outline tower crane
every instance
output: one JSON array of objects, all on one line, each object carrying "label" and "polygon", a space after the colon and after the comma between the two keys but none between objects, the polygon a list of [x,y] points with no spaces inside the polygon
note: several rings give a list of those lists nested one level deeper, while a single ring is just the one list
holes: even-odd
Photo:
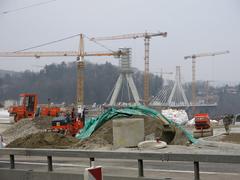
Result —
[{"label": "tower crane", "polygon": [[147,33],[139,33],[127,34],[114,36],[102,37],[98,37],[92,38],[89,40],[96,41],[100,41],[113,40],[130,39],[144,38],[145,53],[144,58],[144,104],[147,105],[148,105],[149,101],[149,53],[150,39],[153,37],[161,36],[163,37],[167,37],[167,32],[151,33]]},{"label": "tower crane", "polygon": [[84,49],[84,35],[80,33],[80,43],[79,50],[77,51],[33,51],[25,52],[21,51],[13,52],[0,52],[0,57],[33,57],[37,58],[44,57],[66,57],[73,56],[77,57],[77,83],[76,100],[76,104],[78,107],[84,105],[84,57],[87,56],[113,56],[117,58],[119,58],[123,53],[119,50],[120,51],[106,52],[85,52]]},{"label": "tower crane", "polygon": [[193,110],[196,103],[196,77],[195,79],[196,75],[195,76],[196,72],[196,58],[203,57],[213,56],[225,54],[231,53],[228,51],[222,51],[220,52],[208,53],[194,54],[189,56],[185,56],[184,59],[192,59],[192,102]]}]

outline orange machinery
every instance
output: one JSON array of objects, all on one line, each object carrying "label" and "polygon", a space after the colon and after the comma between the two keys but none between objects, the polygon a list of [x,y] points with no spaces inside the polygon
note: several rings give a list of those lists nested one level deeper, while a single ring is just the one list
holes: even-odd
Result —
[{"label": "orange machinery", "polygon": [[59,116],[52,119],[52,122],[51,131],[61,133],[65,135],[68,134],[72,136],[75,136],[79,131],[81,129],[84,127],[84,117],[81,117],[75,116],[75,112],[70,113],[72,114],[71,116],[69,115]]},{"label": "orange machinery", "polygon": [[60,112],[60,108],[58,107],[43,106],[41,106],[40,109],[40,116],[44,117],[45,116],[50,116],[54,117],[58,116]]},{"label": "orange machinery", "polygon": [[37,94],[29,93],[23,93],[19,95],[20,97],[19,105],[13,106],[12,105],[9,109],[10,116],[14,116],[15,123],[23,118],[34,118],[36,114],[40,114],[42,116],[56,116],[59,114],[60,110],[60,108],[58,107],[42,107],[40,108],[40,112],[36,112],[38,111],[38,98]]},{"label": "orange machinery", "polygon": [[198,138],[201,137],[212,136],[213,134],[213,130],[211,126],[209,115],[205,113],[201,113],[203,114],[197,114],[194,116],[195,120],[195,130],[193,132],[194,137]]}]

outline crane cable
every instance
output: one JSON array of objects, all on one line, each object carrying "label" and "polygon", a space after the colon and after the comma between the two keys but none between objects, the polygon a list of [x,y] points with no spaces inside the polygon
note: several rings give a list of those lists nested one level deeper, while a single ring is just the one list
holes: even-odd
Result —
[{"label": "crane cable", "polygon": [[103,44],[97,41],[92,38],[89,37],[85,35],[85,36],[88,40],[93,42],[98,45],[104,48],[109,51],[114,52],[113,50],[107,47]]},{"label": "crane cable", "polygon": [[51,3],[56,1],[58,0],[51,0],[47,1],[34,4],[29,5],[24,7],[13,9],[1,12],[0,16],[1,15],[3,15],[19,11],[30,8],[43,5]]},{"label": "crane cable", "polygon": [[75,37],[80,36],[80,34],[74,34],[76,35],[69,36],[64,38],[49,42],[38,45],[23,49],[13,52],[15,53],[25,51],[38,48],[41,47],[49,45],[63,41],[74,38]]},{"label": "crane cable", "polygon": [[[56,40],[41,44],[27,48],[26,48],[19,50],[18,50],[13,53],[21,52],[34,49],[45,46],[49,45],[63,41],[74,38],[75,37],[80,36],[80,32],[79,34],[77,34],[63,38]],[[116,51],[112,50],[104,45],[98,42],[93,42],[100,46],[104,48],[109,51],[114,52]],[[85,35],[82,35],[85,37],[91,41],[90,38]]]}]

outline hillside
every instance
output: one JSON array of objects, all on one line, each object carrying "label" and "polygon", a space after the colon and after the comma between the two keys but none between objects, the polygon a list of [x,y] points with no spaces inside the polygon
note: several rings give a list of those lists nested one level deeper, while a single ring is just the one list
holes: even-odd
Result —
[{"label": "hillside", "polygon": [[[50,98],[52,102],[59,103],[65,102],[68,103],[72,103],[75,101],[76,89],[76,68],[75,63],[63,63],[57,64],[46,65],[41,71],[37,73],[29,71],[29,70],[18,74],[12,73],[6,75],[0,78],[0,101],[8,99],[17,99],[19,94],[23,92],[33,92],[38,94],[39,96],[40,103],[47,103],[47,99]],[[112,90],[118,77],[120,72],[118,67],[113,65],[109,63],[102,64],[100,65],[96,64],[86,63],[85,72],[85,100],[86,104],[91,104],[95,102],[98,104],[104,103]],[[155,76],[151,75],[151,95],[155,95],[159,90],[162,84],[162,80],[159,76]],[[143,73],[137,70],[133,74],[136,85],[140,95],[142,98],[143,90],[142,91],[143,84]],[[126,92],[126,86],[124,91],[123,91],[122,95],[123,101],[127,97]]]}]

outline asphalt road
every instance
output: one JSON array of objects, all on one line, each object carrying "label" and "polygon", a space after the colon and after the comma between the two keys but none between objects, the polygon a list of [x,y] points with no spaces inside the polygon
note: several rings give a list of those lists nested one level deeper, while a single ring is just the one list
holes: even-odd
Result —
[{"label": "asphalt road", "polygon": [[[161,178],[180,179],[193,179],[193,163],[185,162],[174,162],[148,161],[144,161],[144,172],[146,177],[152,177],[156,178],[161,177]],[[240,179],[240,164],[204,163],[200,163],[200,172],[202,179],[227,179],[236,180]],[[138,176],[137,166],[137,162],[130,160],[115,160],[97,159],[94,165],[99,165],[103,167],[103,172],[108,175],[129,176]],[[53,158],[54,166],[54,171],[69,172],[77,172],[83,173],[85,168],[89,167],[89,160],[81,158]],[[47,170],[47,166],[46,159],[42,157],[16,157],[16,169],[39,170]],[[0,168],[9,168],[9,158],[3,155],[0,159]]]}]

